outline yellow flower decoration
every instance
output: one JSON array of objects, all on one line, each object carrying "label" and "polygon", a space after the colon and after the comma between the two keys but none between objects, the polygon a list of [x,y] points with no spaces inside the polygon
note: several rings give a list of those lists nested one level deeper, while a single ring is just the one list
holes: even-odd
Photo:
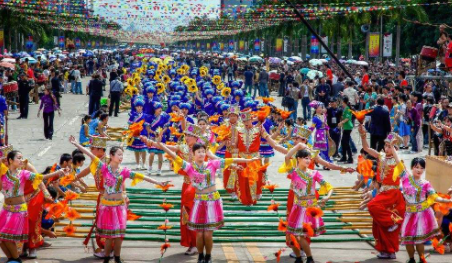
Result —
[{"label": "yellow flower decoration", "polygon": [[221,96],[225,97],[225,98],[229,96],[231,93],[231,88],[227,87],[226,87],[222,89],[221,92]]},{"label": "yellow flower decoration", "polygon": [[188,78],[184,83],[185,85],[190,86],[196,85],[196,81],[194,79],[190,78]]},{"label": "yellow flower decoration", "polygon": [[160,75],[157,75],[157,73],[154,77],[154,79],[160,82],[162,81]]},{"label": "yellow flower decoration", "polygon": [[168,70],[171,70],[172,69],[172,65],[167,65]]},{"label": "yellow flower decoration", "polygon": [[190,69],[191,68],[187,65],[185,64],[180,67],[186,72],[188,72]]},{"label": "yellow flower decoration", "polygon": [[151,69],[155,69],[155,66],[152,65],[148,68]]},{"label": "yellow flower decoration", "polygon": [[200,68],[200,72],[201,70],[204,71],[208,72],[208,68],[204,66],[203,66],[201,67]]},{"label": "yellow flower decoration", "polygon": [[136,87],[140,82],[141,80],[138,76],[136,79],[135,77],[133,81],[135,85]]},{"label": "yellow flower decoration", "polygon": [[169,83],[171,80],[171,79],[168,75],[164,75],[162,79],[165,84]]},{"label": "yellow flower decoration", "polygon": [[[139,77],[139,74],[135,72],[135,73],[132,74],[132,78],[135,79]],[[139,70],[139,69],[138,68],[138,70]]]},{"label": "yellow flower decoration", "polygon": [[182,75],[186,74],[184,73],[186,72],[182,69],[181,68],[177,69],[177,74]]},{"label": "yellow flower decoration", "polygon": [[203,70],[200,70],[200,75],[201,77],[205,77],[207,75],[207,71]]},{"label": "yellow flower decoration", "polygon": [[124,91],[128,96],[132,96],[132,86],[128,86]]},{"label": "yellow flower decoration", "polygon": [[185,76],[181,78],[180,81],[184,83],[186,83],[184,82],[190,78],[187,76]]},{"label": "yellow flower decoration", "polygon": [[127,81],[128,86],[132,86],[133,84],[133,80],[130,78],[128,78]]},{"label": "yellow flower decoration", "polygon": [[162,83],[158,83],[157,85],[156,83],[157,90],[157,94],[159,94],[164,93],[166,88],[164,84]]},{"label": "yellow flower decoration", "polygon": [[196,93],[198,90],[198,86],[197,88],[196,84],[194,85],[189,85],[188,88],[188,92],[192,93]]},{"label": "yellow flower decoration", "polygon": [[212,80],[212,81],[215,85],[219,85],[221,82],[221,77],[219,76],[214,76]]},{"label": "yellow flower decoration", "polygon": [[221,83],[220,84],[216,86],[217,90],[221,91],[225,86],[225,85],[223,82]]}]

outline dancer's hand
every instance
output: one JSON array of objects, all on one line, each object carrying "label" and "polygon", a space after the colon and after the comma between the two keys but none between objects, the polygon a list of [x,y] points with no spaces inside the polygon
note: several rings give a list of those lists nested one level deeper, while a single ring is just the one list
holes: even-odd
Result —
[{"label": "dancer's hand", "polygon": [[163,187],[170,183],[172,181],[165,181],[163,182],[158,182],[158,186],[159,185]]},{"label": "dancer's hand", "polygon": [[55,232],[51,231],[48,232],[48,237],[51,238],[57,238],[57,234],[56,236]]},{"label": "dancer's hand", "polygon": [[261,158],[257,157],[255,157],[251,159],[250,158],[248,162],[261,161]]},{"label": "dancer's hand", "polygon": [[326,203],[328,200],[328,198],[322,198],[319,203],[320,208],[321,207],[325,207]]},{"label": "dancer's hand", "polygon": [[74,145],[76,145],[78,143],[76,139],[72,134],[69,138],[69,142]]},{"label": "dancer's hand", "polygon": [[141,142],[143,142],[147,144],[148,140],[146,136],[142,135],[139,137]]},{"label": "dancer's hand", "polygon": [[355,172],[356,170],[355,169],[351,167],[347,167],[345,170],[346,172],[351,173]]},{"label": "dancer's hand", "polygon": [[358,129],[359,133],[361,134],[366,133],[366,131],[363,125],[364,124],[359,124]]}]

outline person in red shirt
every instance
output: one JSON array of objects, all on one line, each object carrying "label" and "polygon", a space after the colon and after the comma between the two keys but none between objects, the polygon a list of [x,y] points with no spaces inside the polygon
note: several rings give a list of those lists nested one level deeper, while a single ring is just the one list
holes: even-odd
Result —
[{"label": "person in red shirt", "polygon": [[404,87],[408,86],[408,82],[405,78],[405,76],[406,76],[404,71],[400,71],[398,77],[398,78],[400,82],[400,87]]},{"label": "person in red shirt", "polygon": [[361,84],[365,89],[369,83],[368,67],[366,66],[364,66],[363,69],[363,76],[361,82]]}]

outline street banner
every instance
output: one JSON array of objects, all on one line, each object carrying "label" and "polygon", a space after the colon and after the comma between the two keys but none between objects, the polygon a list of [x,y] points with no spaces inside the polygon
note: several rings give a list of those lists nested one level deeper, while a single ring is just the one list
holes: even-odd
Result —
[{"label": "street banner", "polygon": [[369,57],[379,57],[380,53],[380,35],[377,31],[377,33],[370,33],[369,38]]},{"label": "street banner", "polygon": [[78,49],[81,45],[81,43],[80,38],[76,38],[75,41],[75,45]]},{"label": "street banner", "polygon": [[229,40],[228,47],[229,51],[233,51],[234,49],[234,40]]},{"label": "street banner", "polygon": [[261,41],[259,39],[255,39],[254,44],[254,50],[256,51],[260,51],[261,49],[260,44],[261,46]]},{"label": "street banner", "polygon": [[220,51],[224,51],[225,47],[225,46],[223,42],[221,42],[219,43],[220,47]]},{"label": "street banner", "polygon": [[283,39],[279,38],[277,39],[276,40],[276,44],[275,48],[276,52],[282,52],[283,50]]},{"label": "street banner", "polygon": [[91,43],[92,45],[91,41],[88,40],[86,43],[87,47],[90,48],[91,48]]},{"label": "street banner", "polygon": [[245,49],[245,41],[241,40],[239,42],[239,49],[240,51],[244,51]]},{"label": "street banner", "polygon": [[0,28],[0,54],[3,54],[4,52],[4,29],[2,28]]},{"label": "street banner", "polygon": [[385,33],[383,39],[383,57],[391,57],[392,55],[392,47],[393,37],[391,33]]},{"label": "street banner", "polygon": [[311,38],[310,53],[313,54],[319,54],[319,42],[317,38],[313,35],[312,34]]},{"label": "street banner", "polygon": [[65,46],[65,37],[64,36],[60,36],[59,39],[59,46],[60,48],[64,48]]},{"label": "street banner", "polygon": [[54,36],[54,46],[57,46],[58,44],[58,36]]},{"label": "street banner", "polygon": [[207,50],[210,50],[211,46],[211,43],[209,41],[207,44]]},{"label": "street banner", "polygon": [[196,42],[196,48],[199,49],[200,49],[201,45],[200,46],[200,42]]},{"label": "street banner", "polygon": [[263,39],[261,42],[261,51],[264,52],[265,50],[265,42]]},{"label": "street banner", "polygon": [[[327,53],[327,50],[320,45],[320,43],[318,43],[320,47],[321,53],[322,54]],[[328,36],[323,36],[325,37],[322,37],[323,42],[328,46]]]},{"label": "street banner", "polygon": [[284,53],[287,53],[288,52],[289,40],[290,39],[286,38],[284,40]]}]

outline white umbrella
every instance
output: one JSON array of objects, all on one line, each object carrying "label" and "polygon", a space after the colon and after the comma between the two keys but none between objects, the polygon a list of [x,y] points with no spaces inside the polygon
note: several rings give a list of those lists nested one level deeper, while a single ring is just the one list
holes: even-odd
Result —
[{"label": "white umbrella", "polygon": [[319,66],[323,64],[323,62],[321,60],[317,59],[311,59],[310,61],[309,59],[309,64],[313,66]]},{"label": "white umbrella", "polygon": [[352,64],[363,66],[368,66],[369,65],[368,62],[364,61],[356,61]]},{"label": "white umbrella", "polygon": [[5,62],[11,63],[15,64],[16,60],[12,58],[4,58],[0,61]]},{"label": "white umbrella", "polygon": [[302,62],[302,58],[297,56],[293,56],[288,59],[289,60],[295,62]]}]

